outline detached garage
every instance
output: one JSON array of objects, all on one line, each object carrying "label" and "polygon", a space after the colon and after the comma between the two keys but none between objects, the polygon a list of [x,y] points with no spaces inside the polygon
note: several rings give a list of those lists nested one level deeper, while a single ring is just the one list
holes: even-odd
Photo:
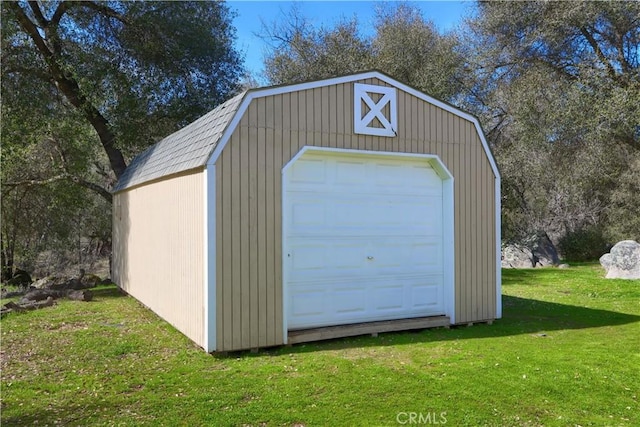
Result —
[{"label": "detached garage", "polygon": [[235,97],[137,156],[114,188],[113,239],[113,278],[121,288],[150,308],[207,351],[234,351],[347,335],[488,321],[501,317],[499,173],[476,118],[376,71],[289,86],[250,90]]}]

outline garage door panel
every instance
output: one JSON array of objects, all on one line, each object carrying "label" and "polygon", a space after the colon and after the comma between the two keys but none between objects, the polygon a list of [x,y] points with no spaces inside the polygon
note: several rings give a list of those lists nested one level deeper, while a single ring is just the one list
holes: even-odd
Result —
[{"label": "garage door panel", "polygon": [[326,161],[322,159],[299,159],[292,167],[290,181],[294,184],[310,184],[325,183],[327,179]]},{"label": "garage door panel", "polygon": [[290,317],[294,319],[299,323],[311,323],[316,322],[325,315],[327,311],[326,306],[326,301],[329,290],[321,284],[314,286],[299,286],[295,291],[290,293],[291,296],[289,305],[290,309]]},{"label": "garage door panel", "polygon": [[368,206],[360,204],[353,200],[346,200],[336,199],[332,200],[328,198],[325,203],[328,211],[327,231],[334,227],[366,227],[367,225],[366,214],[367,216]]},{"label": "garage door panel", "polygon": [[346,286],[335,286],[333,294],[332,308],[333,314],[339,316],[358,317],[363,315],[367,310],[366,302],[367,298],[367,289],[364,284],[360,284],[360,286],[356,287],[352,284],[346,284]]},{"label": "garage door panel", "polygon": [[328,236],[336,236],[344,234],[371,235],[387,235],[412,234],[427,235],[440,234],[442,225],[442,201],[431,197],[395,197],[391,199],[379,196],[360,198],[353,194],[324,196],[315,194],[304,194],[294,194],[295,201],[291,203],[287,212],[289,217],[290,225],[289,235],[294,236],[304,234],[320,234]]},{"label": "garage door panel", "polygon": [[384,285],[376,288],[373,296],[374,300],[373,302],[375,310],[380,312],[391,311],[401,311],[403,308],[407,299],[405,293],[405,288],[399,284],[397,285]]},{"label": "garage door panel", "polygon": [[402,194],[410,193],[417,193],[418,188],[419,194],[436,195],[441,192],[442,181],[432,168],[427,165],[417,165],[407,166],[406,163],[395,163],[389,164],[382,163],[376,164],[373,178],[376,184],[377,190],[384,193],[394,191],[398,191]]},{"label": "garage door panel", "polygon": [[290,279],[294,281],[313,281],[331,277],[384,276],[394,276],[432,274],[442,274],[442,245],[437,237],[425,238],[416,238],[412,236],[406,236],[390,238],[378,236],[374,238],[367,237],[355,238],[351,237],[331,238],[311,237],[291,239],[288,255],[291,265]]},{"label": "garage door panel", "polygon": [[441,242],[434,239],[415,242],[410,249],[410,255],[408,258],[408,263],[414,267],[417,271],[421,272],[436,271],[440,272],[443,261],[443,250]]},{"label": "garage door panel", "polygon": [[441,276],[436,278],[432,277],[423,282],[412,286],[411,293],[412,309],[417,310],[426,309],[435,312],[439,312],[443,304],[442,280]]},{"label": "garage door panel", "polygon": [[365,258],[363,255],[367,250],[367,243],[365,242],[355,240],[353,241],[346,240],[346,241],[333,242],[329,249],[332,261],[329,265],[336,270],[337,274],[348,274],[348,270],[358,270],[365,267]]},{"label": "garage door panel", "polygon": [[400,275],[411,274],[415,275],[432,274],[442,274],[442,245],[440,240],[436,237],[428,238],[417,238],[410,236],[405,236],[404,241],[397,239],[390,239],[380,238],[373,240],[369,248],[370,256],[374,258],[369,262],[368,266],[375,269],[375,274],[380,275]]},{"label": "garage door panel", "polygon": [[335,169],[334,173],[335,178],[334,182],[339,185],[343,186],[345,185],[355,187],[364,185],[367,181],[367,164],[363,161],[355,161],[337,160],[335,163]]},{"label": "garage door panel", "polygon": [[292,225],[296,228],[305,228],[311,226],[324,226],[326,222],[325,208],[325,202],[314,199],[309,199],[307,200],[300,200],[291,206],[290,215]]},{"label": "garage door panel", "polygon": [[297,282],[314,281],[339,277],[356,277],[363,274],[363,270],[366,266],[368,241],[361,239],[331,239],[304,238],[292,240],[287,256],[291,265],[290,274],[290,281]]},{"label": "garage door panel", "polygon": [[391,285],[387,280],[380,279],[365,281],[351,280],[301,284],[295,289],[290,289],[289,307],[292,307],[289,317],[289,329],[297,329],[326,326],[344,323],[351,323],[375,321],[443,314],[442,306],[441,277],[395,278]]},{"label": "garage door panel", "polygon": [[[302,274],[307,275],[312,274],[316,276],[326,269],[327,265],[327,258],[326,260],[327,249],[326,244],[322,242],[315,243],[310,242],[296,246],[292,254],[292,258],[293,270]],[[310,270],[318,270],[314,271],[310,272]]]},{"label": "garage door panel", "polygon": [[442,180],[425,161],[410,159],[381,159],[375,156],[331,155],[318,159],[321,153],[298,159],[285,176],[284,226],[288,322],[289,330],[352,323],[444,314],[443,289]]}]

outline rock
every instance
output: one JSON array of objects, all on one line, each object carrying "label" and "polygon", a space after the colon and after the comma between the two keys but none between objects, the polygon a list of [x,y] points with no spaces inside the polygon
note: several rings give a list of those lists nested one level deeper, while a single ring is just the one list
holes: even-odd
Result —
[{"label": "rock", "polygon": [[86,288],[92,288],[96,286],[100,283],[101,283],[101,279],[97,275],[91,274],[84,274],[80,280],[80,283]]},{"label": "rock", "polygon": [[35,289],[26,293],[20,300],[17,304],[25,304],[34,301],[40,301],[45,300],[49,298],[58,298],[63,295],[56,290],[44,289]]},{"label": "rock", "polygon": [[72,300],[81,301],[91,301],[93,297],[93,293],[89,290],[84,289],[86,290],[76,290],[70,291],[67,295],[68,298]]},{"label": "rock", "polygon": [[524,243],[520,244],[512,244],[504,246],[502,250],[502,268],[531,268],[539,266],[543,267],[545,266],[558,265],[559,261],[559,257],[556,249],[550,238],[544,233],[533,236]]},{"label": "rock", "polygon": [[53,297],[47,297],[47,299],[42,301],[37,301],[27,305],[24,305],[23,308],[30,309],[38,309],[46,307],[53,306],[55,302]]},{"label": "rock", "polygon": [[85,275],[83,274],[78,277],[71,278],[67,277],[49,276],[39,280],[34,283],[34,287],[38,289],[49,289],[61,291],[64,290],[76,290],[92,288],[103,282],[102,281],[99,276],[91,274]]},{"label": "rock", "polygon": [[534,257],[535,265],[539,264],[541,266],[559,265],[559,258],[557,250],[555,246],[551,240],[546,233],[539,235],[533,246],[533,253]]},{"label": "rock", "polygon": [[557,266],[559,267],[557,268],[562,269],[566,269],[570,268],[569,264],[564,263]]},{"label": "rock", "polygon": [[535,266],[533,262],[533,255],[529,249],[516,245],[508,245],[502,248],[502,268],[531,268]]},{"label": "rock", "polygon": [[66,280],[60,278],[56,276],[48,276],[38,280],[33,283],[33,287],[37,289],[49,289],[59,283],[62,283]]},{"label": "rock", "polygon": [[599,261],[607,273],[613,266],[613,258],[611,254],[610,253],[606,253],[600,257]]},{"label": "rock", "polygon": [[14,302],[10,302],[4,305],[1,309],[1,314],[4,315],[10,312],[15,311],[19,312],[21,311],[38,309],[46,307],[53,306],[55,302],[54,297],[48,297],[44,300],[38,301],[28,301],[16,303]]},{"label": "rock", "polygon": [[607,272],[606,278],[635,279],[640,279],[640,243],[632,240],[625,240],[614,245],[609,254],[605,254],[600,258],[600,262]]},{"label": "rock", "polygon": [[19,296],[23,296],[27,291],[26,289],[17,291],[13,291],[7,292],[3,289],[1,294],[1,298],[11,298]]},{"label": "rock", "polygon": [[11,279],[6,282],[7,285],[24,287],[29,285],[32,283],[32,279],[28,272],[20,269],[16,269],[16,271]]},{"label": "rock", "polygon": [[62,280],[53,284],[48,288],[58,290],[69,290],[69,289],[73,290],[84,289],[85,287],[79,278],[73,278],[64,280]]}]

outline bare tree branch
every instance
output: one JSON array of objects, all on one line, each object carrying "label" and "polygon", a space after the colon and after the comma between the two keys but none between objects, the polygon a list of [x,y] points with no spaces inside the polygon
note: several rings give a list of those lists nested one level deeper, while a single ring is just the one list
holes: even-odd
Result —
[{"label": "bare tree branch", "polygon": [[76,184],[93,191],[105,199],[107,202],[112,203],[112,197],[110,192],[104,188],[96,184],[75,176],[74,176],[67,172],[55,176],[44,179],[30,179],[12,182],[3,182],[1,186],[11,189],[22,187],[29,187],[46,185],[61,181],[68,180]]},{"label": "bare tree branch", "polygon": [[108,203],[112,204],[112,196],[110,192],[104,188],[96,184],[74,176],[69,175],[69,178],[71,181],[83,187],[93,191],[105,199]]},{"label": "bare tree branch", "polygon": [[29,179],[20,181],[8,182],[2,182],[2,186],[11,188],[16,187],[29,187],[34,186],[45,185],[67,179],[67,172],[59,175],[44,179]]},{"label": "bare tree branch", "polygon": [[34,16],[38,22],[40,26],[44,29],[48,27],[49,22],[44,16],[37,1],[29,1],[28,3],[30,7],[33,12]]},{"label": "bare tree branch", "polygon": [[618,80],[618,76],[614,68],[602,51],[596,40],[585,26],[579,28],[582,34],[586,39],[589,44],[594,51],[600,62],[605,66],[610,77],[615,80]]},{"label": "bare tree branch", "polygon": [[110,162],[112,168],[117,177],[121,176],[127,166],[122,154],[115,144],[115,135],[112,130],[109,122],[87,98],[81,90],[77,80],[65,73],[58,62],[59,53],[52,50],[41,36],[37,28],[24,12],[18,3],[11,2],[10,5],[16,13],[17,20],[33,40],[48,66],[56,85],[74,107],[82,112],[97,133]]},{"label": "bare tree branch", "polygon": [[101,2],[85,1],[73,2],[79,6],[83,6],[96,11],[103,15],[114,18],[123,23],[128,24],[129,22],[125,18],[125,17],[112,8],[108,7],[105,3]]},{"label": "bare tree branch", "polygon": [[50,22],[51,26],[55,28],[57,28],[61,19],[73,3],[68,1],[62,1],[58,6],[55,11]]}]

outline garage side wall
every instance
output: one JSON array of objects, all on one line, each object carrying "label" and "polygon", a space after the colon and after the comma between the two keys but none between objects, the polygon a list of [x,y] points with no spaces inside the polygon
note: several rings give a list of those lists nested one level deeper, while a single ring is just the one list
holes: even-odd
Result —
[{"label": "garage side wall", "polygon": [[[223,351],[283,344],[282,247],[282,169],[304,145],[372,151],[437,154],[454,176],[455,230],[455,300],[456,321],[460,323],[494,319],[496,314],[495,178],[474,124],[398,89],[398,129],[396,138],[353,134],[353,83],[342,84],[254,99],[216,162],[216,282],[217,350]],[[378,79],[364,79],[361,83],[389,86]]]},{"label": "garage side wall", "polygon": [[113,279],[120,287],[159,315],[199,345],[204,346],[203,248],[204,242],[203,171],[186,173],[123,191],[114,195],[113,236]]}]

